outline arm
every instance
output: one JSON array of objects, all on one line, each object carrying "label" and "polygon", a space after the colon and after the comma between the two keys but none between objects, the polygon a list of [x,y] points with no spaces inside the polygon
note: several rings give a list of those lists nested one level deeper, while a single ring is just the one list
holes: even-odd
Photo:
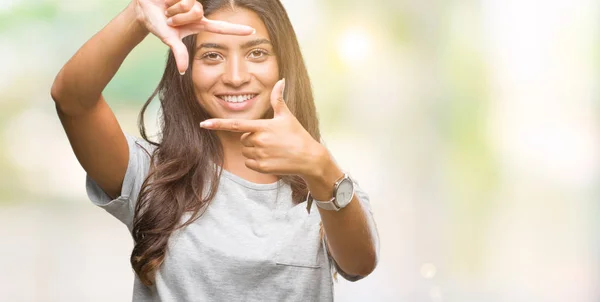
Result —
[{"label": "arm", "polygon": [[101,93],[115,74],[130,51],[146,37],[148,32],[136,19],[135,12],[131,4],[99,32],[83,45],[61,70],[56,77],[51,92],[59,110],[68,115],[77,115],[86,112],[101,102]]},{"label": "arm", "polygon": [[[370,274],[375,268],[377,261],[377,254],[378,236],[375,229],[372,216],[359,200],[355,193],[352,200],[345,208],[338,211],[329,211],[318,208],[320,213],[327,240],[328,248],[339,267],[346,273],[353,276],[365,276]],[[323,147],[315,153],[316,155],[311,174],[303,177],[307,182],[309,190],[314,198],[318,200],[329,200],[333,194],[334,183],[345,174],[337,166],[326,149]]]},{"label": "arm", "polygon": [[77,52],[65,65],[57,75],[51,90],[52,97],[56,104],[57,112],[75,154],[81,165],[106,193],[113,197],[119,195],[128,162],[128,146],[124,135],[113,113],[101,94],[103,90],[115,74],[129,52],[147,36],[148,32],[137,20],[133,6],[131,4],[116,17],[104,28],[81,47]]},{"label": "arm", "polygon": [[[242,154],[246,159],[245,164],[248,168],[263,173],[281,175],[299,175],[305,180],[313,197],[319,200],[328,200],[332,197],[334,184],[343,174],[336,165],[325,147],[314,139],[302,126],[288,108],[283,97],[284,80],[279,80],[272,89],[271,100],[274,115],[273,119],[257,120],[223,119],[209,119],[199,125],[206,129],[240,132],[246,132],[241,136]],[[338,265],[346,274],[356,276],[365,276],[371,273],[376,266],[378,238],[372,217],[357,198],[355,194],[351,202],[344,208],[337,212],[319,209],[330,252]]]},{"label": "arm", "polygon": [[[79,51],[69,60],[56,77],[51,92],[61,121],[76,156],[83,168],[109,196],[114,197],[119,195],[129,160],[129,152],[126,139],[113,113],[101,94],[105,87],[115,74],[128,54],[151,32],[172,49],[177,62],[178,69],[183,72],[187,69],[188,57],[187,49],[181,40],[185,36],[197,33],[202,30],[225,34],[248,35],[254,31],[251,27],[223,22],[217,22],[204,18],[202,5],[194,0],[134,0],[104,28],[81,47]],[[172,19],[172,26],[167,25],[167,18]]]}]

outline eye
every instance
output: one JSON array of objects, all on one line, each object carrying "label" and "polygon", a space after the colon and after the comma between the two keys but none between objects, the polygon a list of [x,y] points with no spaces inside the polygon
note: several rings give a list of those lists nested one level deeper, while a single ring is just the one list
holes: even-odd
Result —
[{"label": "eye", "polygon": [[211,61],[216,61],[224,59],[222,57],[219,53],[213,52],[209,52],[202,55],[201,59],[207,59]]},{"label": "eye", "polygon": [[268,52],[266,50],[262,49],[255,49],[249,52],[249,58],[254,59],[259,59],[267,56],[268,54]]}]

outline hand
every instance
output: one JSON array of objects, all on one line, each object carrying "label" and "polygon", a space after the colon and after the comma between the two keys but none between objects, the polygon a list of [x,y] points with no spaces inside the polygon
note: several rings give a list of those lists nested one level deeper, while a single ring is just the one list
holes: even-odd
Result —
[{"label": "hand", "polygon": [[271,94],[271,104],[274,111],[274,117],[270,119],[247,120],[237,119],[210,119],[203,122],[199,125],[206,129],[237,132],[245,132],[241,137],[241,143],[243,144],[242,153],[246,158],[245,165],[249,168],[261,173],[281,175],[298,175],[304,178],[320,173],[321,164],[328,154],[325,148],[308,133],[288,108],[283,98],[284,80],[281,80],[275,84]]},{"label": "hand", "polygon": [[254,29],[248,26],[228,23],[229,22],[210,20],[204,17],[204,13],[202,5],[195,0],[133,0],[133,4],[136,12],[138,22],[142,23],[149,31],[160,39],[164,43],[170,47],[173,52],[177,65],[178,70],[182,75],[187,70],[189,62],[189,55],[185,46],[181,40],[185,37],[197,33],[203,30],[215,33],[237,35],[249,35],[253,33]]}]

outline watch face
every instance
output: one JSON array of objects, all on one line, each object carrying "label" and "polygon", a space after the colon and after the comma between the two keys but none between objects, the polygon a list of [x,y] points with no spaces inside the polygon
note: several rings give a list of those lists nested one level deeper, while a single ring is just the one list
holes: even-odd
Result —
[{"label": "watch face", "polygon": [[339,206],[340,207],[345,207],[352,200],[354,191],[353,185],[352,181],[348,178],[344,178],[338,187],[336,194],[336,202]]}]

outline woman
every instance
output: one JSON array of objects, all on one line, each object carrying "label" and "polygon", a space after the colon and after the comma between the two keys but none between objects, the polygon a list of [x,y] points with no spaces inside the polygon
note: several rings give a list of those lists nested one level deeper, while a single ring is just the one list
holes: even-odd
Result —
[{"label": "woman", "polygon": [[[87,191],[91,200],[127,225],[135,241],[130,261],[136,274],[133,301],[327,301],[333,299],[332,268],[353,282],[367,275],[377,266],[378,238],[367,195],[338,167],[321,142],[309,80],[292,26],[279,0],[134,0],[130,5],[81,48],[57,75],[52,91],[58,114],[77,158],[87,173]],[[140,129],[143,140],[124,133],[101,93],[131,50],[150,33],[154,34],[171,48],[161,82],[140,113]],[[157,94],[161,103],[161,127],[159,142],[150,142],[146,136],[143,118],[146,108]]]}]

